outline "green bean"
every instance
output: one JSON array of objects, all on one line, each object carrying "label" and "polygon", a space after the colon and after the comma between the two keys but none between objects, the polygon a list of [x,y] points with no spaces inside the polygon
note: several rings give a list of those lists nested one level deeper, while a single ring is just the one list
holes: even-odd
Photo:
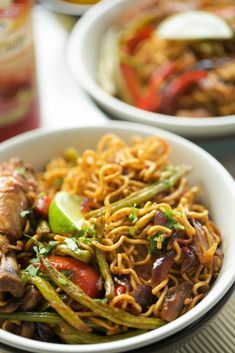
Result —
[{"label": "green bean", "polygon": [[[111,272],[104,253],[101,249],[97,248],[95,248],[95,254],[98,265],[102,276],[104,280],[105,293],[105,297],[111,300],[114,296],[114,285]],[[99,217],[101,218],[97,219],[95,228],[96,230],[96,235],[97,241],[99,241],[103,238],[105,220],[104,217]]]},{"label": "green bean", "polygon": [[94,314],[98,315],[118,324],[130,327],[149,330],[160,326],[164,324],[164,321],[158,318],[148,318],[141,316],[136,316],[122,310],[118,308],[112,307],[100,302],[98,303],[93,300],[87,295],[83,291],[78,285],[76,285],[68,279],[61,273],[54,268],[46,259],[42,259],[42,260],[46,274],[65,292],[76,301],[82,305],[90,309]]},{"label": "green bean", "polygon": [[98,265],[103,278],[104,279],[105,295],[106,298],[111,299],[114,297],[114,285],[111,273],[110,268],[106,260],[105,254],[104,253],[101,249],[97,248],[95,248],[95,254]]},{"label": "green bean", "polygon": [[63,320],[60,316],[55,313],[45,312],[15,312],[8,314],[4,313],[0,313],[0,321],[1,319],[8,320],[13,320],[31,322],[37,322],[51,324],[58,324]]},{"label": "green bean", "polygon": [[72,309],[63,302],[51,284],[44,279],[38,276],[33,276],[35,277],[29,277],[28,280],[37,287],[40,292],[45,299],[49,302],[50,306],[56,310],[63,318],[75,328],[83,332],[89,332],[90,330],[86,324],[82,321]]},{"label": "green bean", "polygon": [[[183,165],[175,168],[175,173],[167,179],[158,181],[142,189],[131,194],[125,198],[115,202],[110,205],[111,211],[112,213],[122,208],[127,207],[134,204],[140,205],[140,204],[152,199],[157,195],[163,192],[168,190],[175,185],[176,185],[179,180],[186,174],[190,171],[190,167]],[[99,217],[105,214],[106,210],[106,207],[102,207],[102,208],[88,212],[85,216],[88,219],[94,217]]]},{"label": "green bean", "polygon": [[58,244],[52,252],[58,255],[67,256],[65,255],[72,257],[85,263],[89,263],[91,259],[91,252],[88,250],[82,250],[78,248],[75,252],[71,249],[65,244]]},{"label": "green bean", "polygon": [[[44,323],[53,325],[55,333],[65,342],[69,344],[77,344],[81,343],[83,344],[96,343],[100,343],[107,342],[130,337],[146,332],[147,331],[141,330],[137,330],[117,335],[109,336],[101,336],[96,334],[78,331],[64,321],[60,316],[55,313],[45,312],[15,312],[10,314],[0,313],[0,320],[14,320],[27,322]],[[87,323],[90,325],[93,325],[92,321]]]},{"label": "green bean", "polygon": [[78,332],[72,327],[63,321],[60,325],[55,328],[55,333],[65,342],[69,344],[83,344],[102,343],[114,341],[127,338],[141,334],[147,332],[144,330],[136,330],[121,334],[109,336],[101,336],[96,334],[90,333],[82,333]]}]

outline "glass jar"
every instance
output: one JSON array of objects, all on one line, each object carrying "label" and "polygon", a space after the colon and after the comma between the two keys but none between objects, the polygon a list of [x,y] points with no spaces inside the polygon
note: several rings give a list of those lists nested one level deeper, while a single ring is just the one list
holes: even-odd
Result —
[{"label": "glass jar", "polygon": [[1,0],[0,3],[0,142],[19,133],[39,127],[39,109],[37,89],[35,63],[33,41],[32,26],[31,22],[32,0]]}]

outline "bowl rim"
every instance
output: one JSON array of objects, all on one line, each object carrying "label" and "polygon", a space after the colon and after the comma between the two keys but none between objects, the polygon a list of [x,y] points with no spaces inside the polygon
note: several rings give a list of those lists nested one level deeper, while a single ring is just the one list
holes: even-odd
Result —
[{"label": "bowl rim", "polygon": [[80,15],[84,14],[87,10],[91,8],[91,6],[94,6],[94,4],[84,4],[74,3],[64,0],[39,0],[40,2],[48,8],[58,12],[70,15]]},{"label": "bowl rim", "polygon": [[[100,18],[104,18],[112,10],[118,10],[125,6],[126,0],[112,0],[112,2],[104,1],[97,4],[86,13],[75,25],[70,35],[67,54],[69,66],[72,73],[80,85],[85,90],[97,101],[102,105],[117,112],[121,115],[128,115],[128,119],[138,123],[139,122],[156,124],[158,123],[165,128],[170,128],[174,126],[179,129],[184,127],[201,129],[201,133],[206,128],[218,129],[220,127],[235,127],[235,114],[219,117],[196,118],[184,117],[178,117],[145,111],[135,107],[116,98],[105,92],[98,84],[95,78],[91,76],[84,62],[83,55],[82,56],[83,48],[87,42],[87,33],[94,24],[94,22],[99,21]],[[195,135],[192,129],[192,133],[187,135]],[[127,0],[132,2],[134,0]]]},{"label": "bowl rim", "polygon": [[[235,281],[235,273],[231,267],[223,275],[223,281],[220,280],[220,288],[215,293],[212,291],[194,308],[174,321],[166,325],[138,336],[109,343],[86,345],[72,345],[40,342],[40,348],[38,345],[38,341],[17,336],[11,333],[0,330],[0,342],[12,345],[18,348],[42,352],[55,352],[60,353],[65,352],[74,353],[78,351],[86,353],[120,352],[125,350],[128,345],[133,351],[133,349],[150,344],[154,342],[161,341],[182,330],[197,321],[219,302]],[[103,122],[105,123],[84,126],[80,127],[75,127],[51,129],[42,128],[19,135],[4,142],[0,145],[0,157],[11,148],[21,147],[19,145],[32,144],[34,140],[41,140],[50,138],[50,136],[55,135],[59,138],[67,134],[74,133],[75,130],[85,133],[94,130],[98,130],[103,133],[111,132],[112,130],[127,131],[134,134],[143,132],[149,135],[158,134],[164,138],[168,139],[170,143],[173,142],[184,146],[201,158],[207,160],[217,171],[231,192],[231,197],[235,198],[235,184],[234,180],[227,170],[212,156],[194,143],[172,133],[160,129],[129,122]]]}]

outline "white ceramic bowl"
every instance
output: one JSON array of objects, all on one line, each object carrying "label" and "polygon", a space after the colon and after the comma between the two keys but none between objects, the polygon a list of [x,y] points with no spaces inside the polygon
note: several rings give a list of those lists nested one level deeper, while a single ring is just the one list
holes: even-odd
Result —
[{"label": "white ceramic bowl", "polygon": [[77,16],[84,14],[87,10],[91,8],[94,5],[84,4],[79,4],[73,3],[63,0],[38,0],[48,8],[57,12],[59,12],[65,14]]},{"label": "white ceramic bowl", "polygon": [[63,152],[65,148],[72,145],[77,147],[81,151],[87,148],[93,148],[100,137],[106,133],[115,133],[127,140],[132,136],[137,134],[143,137],[151,135],[158,135],[164,138],[170,143],[172,150],[172,156],[171,160],[175,163],[186,163],[193,167],[189,182],[201,185],[202,189],[202,195],[211,212],[213,219],[221,230],[223,239],[224,261],[221,272],[207,296],[193,309],[176,320],[162,327],[136,337],[105,344],[77,345],[66,345],[40,342],[20,337],[4,331],[0,329],[0,342],[19,348],[35,352],[55,353],[110,353],[126,351],[130,351],[150,344],[167,338],[193,324],[208,313],[226,294],[235,280],[234,264],[235,244],[234,230],[235,226],[235,184],[233,179],[223,167],[212,157],[206,152],[192,143],[173,134],[147,126],[123,122],[107,123],[101,126],[74,128],[62,130],[40,130],[24,134],[1,144],[0,149],[0,162],[14,156],[18,156],[29,162],[37,169],[41,169],[50,158]]},{"label": "white ceramic bowl", "polygon": [[85,15],[75,26],[71,34],[68,50],[68,58],[70,67],[74,77],[81,86],[106,110],[119,119],[127,120],[156,126],[176,133],[184,136],[193,137],[214,136],[230,134],[235,132],[235,115],[222,117],[208,118],[179,118],[145,111],[134,107],[106,93],[98,84],[96,78],[97,68],[97,64],[99,60],[99,51],[102,39],[106,31],[112,24],[116,22],[119,14],[125,9],[136,5],[136,0],[114,0],[110,1],[106,0],[89,10]]}]

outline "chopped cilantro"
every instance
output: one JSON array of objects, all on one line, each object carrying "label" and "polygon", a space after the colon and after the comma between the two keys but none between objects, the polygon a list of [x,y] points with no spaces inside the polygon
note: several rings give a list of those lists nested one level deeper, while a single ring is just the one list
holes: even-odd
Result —
[{"label": "chopped cilantro", "polygon": [[40,256],[40,251],[39,247],[35,245],[34,247],[33,245],[33,250],[34,250],[36,254],[36,258],[38,261],[39,263],[40,259],[41,255]]},{"label": "chopped cilantro", "polygon": [[161,207],[161,210],[167,218],[167,222],[165,226],[169,228],[169,229],[180,230],[185,230],[185,226],[176,221],[173,217],[176,216],[182,216],[180,212],[172,209],[170,208],[165,207]]},{"label": "chopped cilantro", "polygon": [[42,245],[37,245],[33,246],[33,250],[34,250],[36,254],[36,258],[39,262],[41,257],[42,256],[46,256],[54,249],[57,244],[57,241],[49,241],[48,245],[45,247],[40,246]]},{"label": "chopped cilantro", "polygon": [[34,267],[31,263],[25,270],[26,271],[30,274],[31,277],[35,277],[38,273],[39,269],[39,266],[38,268]]},{"label": "chopped cilantro", "polygon": [[128,218],[130,222],[134,223],[138,220],[138,216],[139,208],[138,208],[134,206],[135,207],[131,207],[132,212],[131,213],[129,216],[129,218]]},{"label": "chopped cilantro", "polygon": [[26,179],[27,176],[25,167],[20,167],[18,168],[17,168],[13,171],[17,174],[20,175]]},{"label": "chopped cilantro", "polygon": [[173,225],[173,228],[176,230],[180,230],[184,231],[185,230],[185,226],[177,222]]},{"label": "chopped cilantro", "polygon": [[174,210],[170,208],[164,207],[162,207],[160,208],[162,212],[167,216],[165,217],[172,218],[174,216],[181,216],[181,213],[178,211]]},{"label": "chopped cilantro", "polygon": [[92,238],[84,237],[80,237],[78,238],[78,242],[79,244],[83,243],[87,245],[91,245],[92,241]]},{"label": "chopped cilantro", "polygon": [[88,236],[92,237],[96,236],[96,230],[95,232],[94,228],[86,226],[82,225],[84,226],[81,226],[81,227],[77,234],[77,237],[82,238],[80,237]]},{"label": "chopped cilantro", "polygon": [[66,237],[65,242],[72,251],[76,252],[78,250],[78,246],[74,239],[72,238],[67,238]]},{"label": "chopped cilantro", "polygon": [[21,218],[25,218],[26,217],[32,213],[32,210],[31,209],[28,209],[24,210],[20,212],[20,216]]},{"label": "chopped cilantro", "polygon": [[157,244],[159,241],[163,243],[165,239],[163,235],[160,233],[158,234],[157,234],[151,237],[150,240],[149,249],[150,253],[157,254],[159,255],[161,253],[161,249],[159,249],[157,248]]}]

